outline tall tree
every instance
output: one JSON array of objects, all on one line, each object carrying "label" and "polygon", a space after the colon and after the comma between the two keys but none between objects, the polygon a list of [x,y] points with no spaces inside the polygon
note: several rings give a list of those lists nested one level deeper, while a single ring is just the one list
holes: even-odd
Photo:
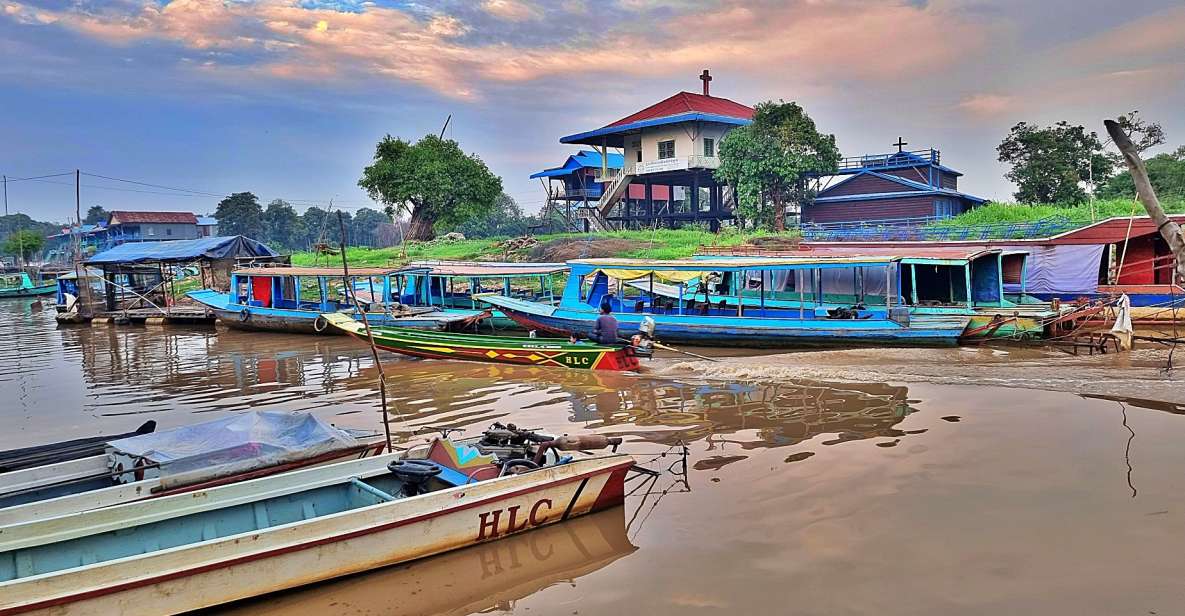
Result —
[{"label": "tall tree", "polygon": [[[1185,199],[1185,146],[1181,146],[1175,152],[1159,154],[1143,160],[1151,185],[1158,197],[1166,199]],[[1099,195],[1105,198],[1130,198],[1136,194],[1135,185],[1130,170],[1124,170],[1111,178],[1099,191]]]},{"label": "tall tree", "polygon": [[28,229],[21,229],[10,234],[5,240],[2,247],[4,253],[19,256],[21,260],[26,263],[45,246],[45,238],[41,233]]},{"label": "tall tree", "polygon": [[264,228],[263,210],[254,194],[250,192],[232,193],[218,204],[215,214],[221,235],[241,235],[253,238],[263,238]]},{"label": "tall tree", "polygon": [[372,164],[366,167],[358,183],[374,200],[384,204],[387,215],[393,218],[410,209],[409,240],[429,240],[434,237],[436,227],[451,228],[473,218],[484,215],[493,208],[502,188],[501,179],[490,172],[478,156],[465,154],[455,141],[427,135],[414,144],[387,135],[377,144]]},{"label": "tall tree", "polygon": [[275,199],[269,203],[263,214],[264,238],[277,245],[288,248],[296,248],[302,246],[304,242],[304,236],[303,223],[300,217],[289,203],[280,199]]},{"label": "tall tree", "polygon": [[834,172],[840,156],[834,135],[820,133],[812,119],[796,102],[768,101],[757,105],[753,121],[750,125],[731,130],[720,142],[721,165],[714,174],[717,179],[732,185],[736,191],[739,214],[742,218],[779,231],[783,229],[787,205],[797,204],[800,208],[814,199],[814,192],[810,186],[810,178]]},{"label": "tall tree", "polygon": [[350,226],[350,234],[352,243],[356,245],[377,246],[377,232],[383,225],[390,224],[390,218],[383,212],[370,208],[363,207],[354,213]]},{"label": "tall tree", "polygon": [[1087,132],[1083,126],[1073,126],[1063,121],[1052,126],[1043,128],[1023,122],[1015,124],[998,147],[998,160],[1012,166],[1004,176],[1018,186],[1014,196],[1018,202],[1038,203],[1076,204],[1084,202],[1088,198],[1084,185],[1093,177],[1095,184],[1105,182],[1110,176],[1117,161],[1105,152],[1096,132]]},{"label": "tall tree", "polygon": [[304,239],[301,245],[310,248],[316,243],[326,241],[326,237],[333,238],[331,223],[337,222],[330,220],[328,211],[316,206],[309,206],[301,216],[304,229]]},{"label": "tall tree", "polygon": [[522,210],[512,197],[502,192],[497,199],[494,207],[483,216],[474,218],[458,226],[456,230],[462,233],[468,238],[483,238],[499,236],[520,236],[526,234],[528,230],[528,222]]},{"label": "tall tree", "polygon": [[83,221],[84,224],[95,224],[106,221],[109,216],[109,212],[99,205],[94,205],[88,209]]}]

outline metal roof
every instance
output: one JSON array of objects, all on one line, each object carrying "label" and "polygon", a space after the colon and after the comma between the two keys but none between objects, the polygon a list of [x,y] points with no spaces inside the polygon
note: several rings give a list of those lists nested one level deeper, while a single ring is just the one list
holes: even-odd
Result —
[{"label": "metal roof", "polygon": [[[313,267],[283,266],[276,267],[239,268],[232,272],[237,275],[266,276],[270,277],[279,276],[343,276],[343,268],[325,267]],[[415,267],[393,268],[367,268],[359,267],[349,269],[350,278],[359,277],[383,276],[404,273],[425,273],[427,269]]]},{"label": "metal roof", "polygon": [[140,224],[144,223],[167,224],[197,224],[197,218],[192,212],[144,211],[111,211],[108,219],[110,224]]},{"label": "metal roof", "polygon": [[676,115],[639,121],[623,125],[612,125],[591,131],[565,136],[560,139],[561,143],[596,145],[601,145],[604,137],[604,144],[610,147],[624,147],[624,135],[648,127],[695,121],[711,122],[735,125],[745,125],[750,124],[751,120],[728,116],[700,113],[684,113]]},{"label": "metal roof", "polygon": [[746,258],[805,258],[809,257],[826,258],[888,257],[908,260],[923,259],[954,260],[973,260],[987,255],[1000,253],[1001,249],[988,247],[912,246],[862,246],[801,244],[799,249],[774,250],[764,250],[757,246],[719,247],[700,247],[705,257],[696,256],[696,260],[723,257]]},{"label": "metal roof", "polygon": [[276,257],[277,253],[258,241],[242,236],[223,236],[184,240],[125,243],[95,255],[86,260],[86,264],[123,264],[157,262],[185,262],[206,259],[221,259],[241,257]]},{"label": "metal roof", "polygon": [[574,266],[578,265],[598,269],[627,269],[650,270],[690,271],[714,270],[729,271],[757,268],[770,268],[805,265],[844,265],[867,264],[884,264],[900,259],[895,256],[868,256],[834,257],[805,256],[801,257],[739,257],[711,259],[657,260],[641,259],[581,259],[569,261],[569,265]]},{"label": "metal roof", "polygon": [[[585,168],[602,168],[602,158],[599,152],[582,150],[573,155],[569,156],[563,165],[559,167],[546,169],[531,175],[531,179],[546,177],[554,177],[568,175]],[[606,167],[613,169],[621,169],[624,165],[624,158],[623,154],[609,153]]]},{"label": "metal roof", "polygon": [[472,277],[533,276],[551,274],[565,271],[570,268],[564,263],[518,263],[496,262],[440,261],[414,261],[408,266],[427,269],[431,275],[443,276]]}]

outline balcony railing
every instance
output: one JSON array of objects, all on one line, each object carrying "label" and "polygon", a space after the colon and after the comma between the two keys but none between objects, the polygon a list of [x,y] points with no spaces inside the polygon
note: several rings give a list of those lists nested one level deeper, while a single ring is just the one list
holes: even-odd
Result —
[{"label": "balcony railing", "polygon": [[576,188],[568,189],[562,188],[555,191],[553,198],[560,199],[580,199],[587,198],[593,200],[599,199],[603,191],[602,187],[597,186],[592,188]]},{"label": "balcony railing", "polygon": [[851,157],[847,157],[840,160],[837,167],[839,171],[851,171],[869,168],[880,168],[914,164],[940,164],[940,151],[930,148],[930,149]]},{"label": "balcony railing", "polygon": [[624,172],[629,175],[640,175],[692,169],[717,169],[720,165],[719,157],[691,156],[660,159],[629,164]]}]

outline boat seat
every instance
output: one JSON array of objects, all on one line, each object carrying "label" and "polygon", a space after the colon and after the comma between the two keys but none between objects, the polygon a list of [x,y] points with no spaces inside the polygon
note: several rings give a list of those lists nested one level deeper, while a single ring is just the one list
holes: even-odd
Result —
[{"label": "boat seat", "polygon": [[457,445],[450,440],[437,438],[428,449],[427,459],[434,462],[444,470],[436,478],[453,486],[494,478],[498,476],[501,470],[494,455],[482,453],[475,448],[467,445]]}]

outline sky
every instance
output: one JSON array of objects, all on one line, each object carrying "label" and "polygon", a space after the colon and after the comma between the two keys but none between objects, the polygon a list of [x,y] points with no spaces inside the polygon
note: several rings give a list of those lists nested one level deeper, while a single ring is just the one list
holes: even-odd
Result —
[{"label": "sky", "polygon": [[557,142],[564,135],[598,128],[682,90],[700,92],[699,71],[711,69],[713,94],[748,104],[779,99],[801,103],[823,132],[835,133],[843,155],[887,152],[900,135],[914,148],[936,147],[944,163],[965,173],[960,189],[986,198],[1008,199],[1012,191],[994,149],[1014,123],[1068,121],[1102,133],[1102,119],[1135,110],[1166,128],[1169,150],[1185,143],[1185,6],[1178,0],[801,0],[744,2],[728,0],[444,0],[439,2],[327,0],[42,0],[0,0],[0,173],[16,179],[70,172],[72,175],[8,182],[8,208],[42,220],[65,221],[75,212],[73,169],[83,171],[80,208],[181,210],[212,214],[221,195],[252,190],[264,203],[282,197],[297,206],[377,207],[356,184],[378,141],[385,133],[412,140],[439,131],[451,113],[446,135],[483,159],[528,214],[541,209],[545,193],[531,172],[560,164],[574,149]]}]

